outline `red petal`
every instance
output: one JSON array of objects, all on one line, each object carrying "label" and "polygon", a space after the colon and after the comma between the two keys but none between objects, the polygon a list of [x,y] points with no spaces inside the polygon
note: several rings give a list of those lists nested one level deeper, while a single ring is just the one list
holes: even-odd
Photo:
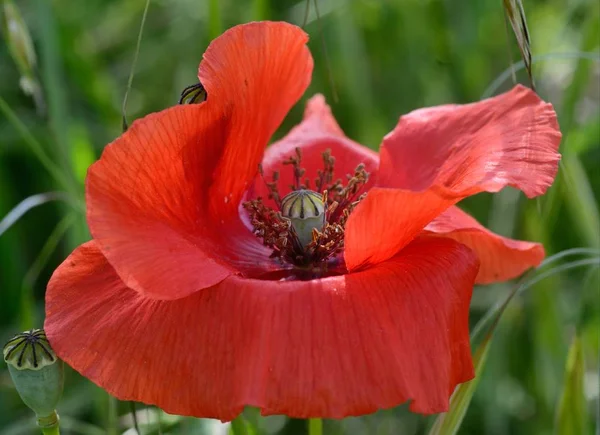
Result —
[{"label": "red petal", "polygon": [[228,145],[224,150],[221,160],[213,173],[215,180],[213,206],[219,210],[223,207],[222,198],[230,196],[229,211],[237,214],[237,205],[257,173],[258,166],[262,159],[267,143],[290,109],[302,95],[310,82],[314,62],[307,47],[308,36],[299,27],[283,22],[259,22],[237,26],[229,30],[211,44],[205,53],[197,75],[207,91],[209,102],[215,101],[225,113],[231,117]]},{"label": "red petal", "polygon": [[344,246],[344,260],[348,271],[355,271],[384,261],[394,256],[422,232],[423,228],[437,216],[459,200],[441,195],[432,190],[421,192],[374,187],[351,214],[346,224]]},{"label": "red petal", "polygon": [[519,276],[529,268],[538,266],[544,258],[545,254],[543,246],[538,243],[514,240],[500,236],[488,230],[480,224],[472,217],[457,207],[451,207],[427,226],[424,230],[451,238],[460,242],[472,249],[480,259],[480,266],[477,283],[484,284],[512,279]]},{"label": "red petal", "polygon": [[422,413],[435,413],[447,410],[449,396],[456,385],[473,377],[468,330],[468,312],[473,282],[477,273],[477,260],[469,249],[454,241],[441,238],[423,238],[406,247],[402,255],[361,273],[309,281],[261,281],[230,277],[217,286],[175,301],[153,301],[126,287],[92,241],[80,247],[56,270],[49,284],[46,299],[46,332],[57,354],[78,371],[120,399],[155,404],[169,413],[230,420],[240,413],[245,405],[258,406],[264,414],[285,414],[295,417],[340,417],[370,413],[412,399],[411,410]]},{"label": "red petal", "polygon": [[[306,171],[304,178],[309,178],[312,189],[318,171],[323,169],[323,152],[329,149],[335,158],[335,168],[334,179],[340,178],[344,181],[347,174],[353,174],[357,166],[362,162],[370,175],[370,179],[365,189],[369,188],[374,183],[379,160],[377,153],[347,138],[341,130],[323,96],[318,94],[311,98],[307,103],[303,121],[288,133],[285,137],[268,148],[266,152],[262,163],[265,176],[269,182],[274,171],[279,171],[280,175],[279,187],[282,197],[290,191],[290,185],[294,182],[292,168],[288,165],[283,165],[282,162],[295,154],[295,148],[302,148],[302,166]],[[262,180],[259,176],[255,183],[255,189],[252,196],[259,196],[266,197],[268,193]]]},{"label": "red petal", "polygon": [[435,185],[443,186],[458,195],[465,196],[482,191],[496,192],[507,185],[520,189],[530,198],[544,193],[554,180],[560,156],[557,152],[561,137],[555,113],[551,104],[543,102],[533,91],[519,85],[509,92],[480,102],[464,105],[447,105],[417,110],[401,117],[399,124],[384,140],[381,150],[381,165],[378,185],[420,191]]},{"label": "red petal", "polygon": [[381,162],[376,185],[401,190],[374,188],[351,215],[346,228],[344,256],[348,270],[355,270],[388,259],[409,243],[436,216],[465,197],[483,191],[497,191],[507,185],[519,188],[529,196],[541,195],[555,178],[560,155],[556,152],[561,138],[554,110],[529,89],[517,85],[511,92],[481,102],[462,106],[450,105],[418,110],[402,117],[396,129],[385,138],[380,154]]},{"label": "red petal", "polygon": [[90,168],[87,181],[88,224],[102,251],[128,287],[160,299],[175,299],[214,285],[232,273],[272,267],[266,249],[239,221],[237,208],[245,189],[254,176],[269,138],[287,112],[307,87],[312,69],[312,60],[306,47],[307,35],[297,27],[283,23],[254,23],[229,30],[211,44],[200,67],[200,75],[209,99],[200,105],[174,107],[136,121],[126,133],[106,147],[101,159]]}]

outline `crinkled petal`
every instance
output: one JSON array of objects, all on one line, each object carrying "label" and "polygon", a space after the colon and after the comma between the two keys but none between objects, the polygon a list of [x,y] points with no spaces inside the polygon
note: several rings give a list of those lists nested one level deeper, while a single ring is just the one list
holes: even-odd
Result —
[{"label": "crinkled petal", "polygon": [[529,268],[538,266],[544,258],[545,252],[542,244],[506,238],[494,233],[484,227],[468,214],[454,206],[436,218],[426,226],[425,231],[451,238],[471,248],[476,254],[480,261],[480,267],[476,283],[485,284],[512,279],[519,276]]},{"label": "crinkled petal", "polygon": [[346,224],[344,246],[344,259],[346,267],[349,271],[360,270],[387,260],[395,255],[406,246],[422,232],[423,228],[437,216],[458,200],[452,197],[447,197],[433,190],[418,192],[396,189],[374,187],[351,214]]},{"label": "crinkled petal", "polygon": [[544,193],[555,177],[560,156],[557,152],[561,136],[554,111],[551,105],[542,101],[534,92],[518,85],[510,92],[474,104],[442,106],[418,110],[402,117],[396,129],[385,138],[381,150],[377,185],[351,215],[346,227],[344,258],[348,269],[352,271],[386,260],[397,253],[413,239],[432,219],[465,197],[484,191],[495,192],[508,185],[518,188],[530,197]]},{"label": "crinkled petal", "polygon": [[[335,158],[334,179],[346,180],[346,175],[353,174],[357,166],[362,162],[370,175],[369,181],[364,189],[366,190],[375,183],[379,159],[377,153],[372,150],[353,141],[345,136],[332,114],[322,95],[317,94],[307,102],[303,121],[289,132],[284,138],[270,146],[265,153],[262,165],[266,180],[270,182],[274,170],[280,173],[279,188],[282,196],[290,192],[290,185],[294,184],[293,168],[289,165],[284,165],[283,161],[295,155],[295,149],[300,147],[302,154],[302,166],[306,171],[302,181],[309,179],[311,189],[315,188],[314,181],[317,177],[318,171],[323,170],[323,153],[327,150],[331,150],[331,155]],[[263,178],[257,177],[252,196],[267,197],[268,193]]]},{"label": "crinkled petal", "polygon": [[299,27],[283,22],[259,22],[234,27],[213,42],[207,50],[200,65],[198,76],[208,93],[208,101],[215,100],[222,110],[229,114],[231,119],[229,135],[230,146],[226,147],[219,163],[214,172],[213,207],[218,210],[222,209],[221,199],[230,196],[228,211],[237,214],[237,205],[255,177],[267,143],[290,109],[302,95],[310,82],[314,62],[307,47],[308,36]]},{"label": "crinkled petal", "polygon": [[210,45],[200,66],[199,74],[208,94],[208,100],[198,105],[174,107],[134,122],[130,129],[106,148],[100,160],[90,167],[86,183],[89,227],[99,247],[127,286],[157,299],[176,299],[217,283],[233,273],[271,268],[269,253],[239,220],[237,208],[246,188],[254,178],[267,141],[292,105],[297,101],[309,83],[312,67],[312,59],[306,47],[307,36],[300,28],[284,23],[251,23],[228,30]]},{"label": "crinkled petal", "polygon": [[465,196],[483,191],[496,192],[508,185],[521,190],[530,198],[542,194],[552,183],[556,175],[560,156],[557,152],[561,137],[555,112],[552,105],[541,100],[532,90],[519,85],[507,93],[475,103],[463,105],[447,105],[417,110],[401,117],[398,126],[385,137],[380,153],[381,163],[377,185],[419,191],[425,190],[434,185],[443,186],[458,195]]},{"label": "crinkled petal", "polygon": [[247,405],[259,407],[264,414],[284,414],[294,417],[340,417],[366,414],[411,400],[411,411],[433,414],[447,410],[449,396],[457,384],[473,377],[469,342],[468,309],[478,263],[471,250],[452,240],[438,237],[418,238],[398,256],[364,272],[309,281],[261,281],[231,276],[216,286],[174,301],[154,300],[127,288],[93,241],[79,247],[55,272],[47,289],[45,330],[55,351],[68,364],[118,398],[157,405],[169,413],[232,420]]}]

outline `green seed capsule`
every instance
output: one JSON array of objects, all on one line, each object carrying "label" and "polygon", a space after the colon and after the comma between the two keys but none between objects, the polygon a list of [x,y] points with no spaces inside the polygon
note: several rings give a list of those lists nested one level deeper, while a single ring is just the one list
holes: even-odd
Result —
[{"label": "green seed capsule", "polygon": [[8,341],[3,350],[4,361],[7,363],[11,377],[20,396],[24,403],[36,413],[40,427],[51,427],[58,424],[58,417],[55,410],[62,394],[64,377],[63,362],[57,358],[49,343],[43,330],[36,329],[19,334]]},{"label": "green seed capsule", "polygon": [[303,247],[306,247],[312,240],[312,235],[313,229],[322,230],[325,219],[325,207],[321,195],[316,192],[309,190],[301,189],[290,193],[283,198],[281,204],[281,210],[284,217],[289,218]]}]

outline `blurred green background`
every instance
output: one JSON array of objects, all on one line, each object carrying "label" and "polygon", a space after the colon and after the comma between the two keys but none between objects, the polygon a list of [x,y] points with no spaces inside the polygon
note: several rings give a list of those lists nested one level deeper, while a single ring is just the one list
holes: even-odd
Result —
[{"label": "blurred green background", "polygon": [[[1,1],[5,34],[0,46],[0,220],[41,201],[7,229],[11,216],[0,227],[0,342],[23,329],[43,325],[44,286],[53,270],[75,246],[89,238],[84,219],[83,184],[87,166],[99,156],[103,147],[121,132],[121,109],[146,1],[140,0],[13,0]],[[347,135],[377,150],[382,137],[393,128],[400,115],[418,107],[451,102],[468,102],[509,89],[514,84],[507,67],[521,59],[514,35],[505,30],[502,0],[461,1],[457,0],[319,0],[320,21],[312,3],[304,29],[312,36],[309,45],[315,59],[314,79],[304,99],[316,92],[325,94]],[[459,434],[592,434],[597,426],[599,401],[600,279],[597,250],[559,258],[549,270],[556,273],[521,292],[508,306],[492,340],[486,364]],[[563,159],[557,180],[546,196],[532,201],[510,188],[496,195],[481,194],[461,205],[494,231],[505,235],[543,242],[549,255],[575,248],[600,248],[600,32],[600,3],[595,0],[528,0],[524,4],[531,36],[536,84],[541,97],[555,104],[564,138],[561,148]],[[283,20],[302,25],[307,2],[286,0],[153,0],[150,5],[127,111],[129,121],[176,103],[182,88],[195,82],[198,63],[209,41],[232,25],[259,19]],[[59,408],[65,434],[134,433],[130,405],[112,400],[98,388],[69,369],[64,397]],[[368,416],[324,423],[325,434],[426,434],[436,418],[411,415],[405,406]],[[137,404],[137,417],[143,433],[222,434],[230,429],[215,422],[172,417]],[[20,402],[3,364],[0,368],[0,435],[37,433],[30,411]],[[306,422],[279,417],[259,418],[253,409],[245,413],[254,434],[306,434]],[[514,282],[475,289],[472,307],[472,324],[508,296]],[[6,29],[30,32],[34,51],[25,56],[22,48],[9,44]],[[301,119],[303,101],[290,112],[277,138]],[[529,83],[522,68],[516,74],[520,83]],[[16,19],[15,6],[24,21]],[[26,197],[30,201],[14,209]],[[31,68],[34,55],[38,64]]]}]

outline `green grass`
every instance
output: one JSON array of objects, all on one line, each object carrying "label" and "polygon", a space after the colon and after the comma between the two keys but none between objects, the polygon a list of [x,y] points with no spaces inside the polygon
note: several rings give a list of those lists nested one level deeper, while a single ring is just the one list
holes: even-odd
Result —
[{"label": "green grass", "polygon": [[[121,132],[123,97],[128,90],[127,122],[175,103],[182,88],[195,82],[198,63],[209,41],[232,25],[259,19],[287,20],[306,27],[315,64],[312,84],[302,101],[316,92],[324,93],[346,135],[376,149],[384,135],[393,128],[400,114],[427,105],[472,101],[507,90],[512,84],[510,63],[520,83],[529,83],[514,36],[506,37],[502,0],[464,2],[396,0],[318,1],[319,20],[313,0],[306,16],[306,1],[270,0],[211,1],[167,0],[149,2],[142,39],[138,44],[139,26],[147,6],[146,0],[106,0],[27,2],[14,1],[33,40],[38,66],[28,70],[14,60],[5,38],[0,43],[0,222],[25,198],[51,191],[64,191],[68,201],[52,201],[28,211],[0,235],[0,341],[30,324],[42,322],[45,282],[72,248],[89,237],[84,221],[83,182],[86,167],[98,157],[103,147]],[[531,0],[524,3],[531,40],[532,70],[538,93],[555,105],[564,137],[561,147],[563,158],[557,180],[546,196],[532,202],[510,189],[497,195],[483,194],[465,201],[464,208],[500,234],[543,242],[549,255],[562,253],[560,260],[535,274],[554,273],[512,298],[490,341],[474,341],[473,350],[483,357],[476,388],[471,388],[458,434],[515,435],[593,432],[598,424],[598,383],[600,344],[600,276],[595,249],[600,248],[600,93],[600,6],[596,0]],[[411,415],[405,405],[373,415],[320,424],[276,417],[262,418],[251,408],[228,429],[238,433],[287,435],[311,433],[334,434],[428,434],[436,418]],[[70,370],[60,410],[64,434],[92,434],[121,433],[134,426],[131,406],[116,401]],[[221,427],[217,422],[175,417],[137,403],[135,418],[142,433],[213,434]],[[0,365],[0,435],[35,433],[31,416],[12,389],[5,369]],[[471,313],[473,327],[507,299],[514,282],[475,289]],[[18,84],[23,74],[40,83],[47,111],[38,111],[39,100],[25,94]],[[303,101],[290,112],[276,137],[280,137],[301,118]],[[589,249],[572,255],[574,248]]]}]

